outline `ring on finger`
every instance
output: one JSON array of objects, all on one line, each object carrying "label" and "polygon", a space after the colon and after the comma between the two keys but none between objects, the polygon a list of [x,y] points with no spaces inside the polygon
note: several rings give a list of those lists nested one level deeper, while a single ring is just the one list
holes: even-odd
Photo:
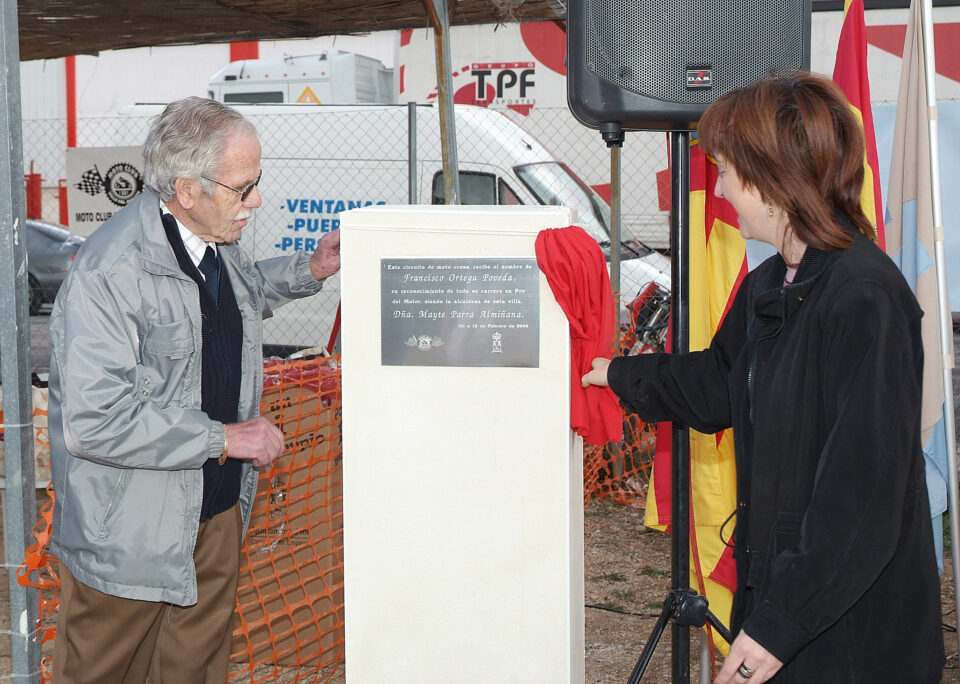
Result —
[{"label": "ring on finger", "polygon": [[737,670],[737,674],[745,679],[749,679],[755,674],[755,669],[747,667],[743,662]]}]

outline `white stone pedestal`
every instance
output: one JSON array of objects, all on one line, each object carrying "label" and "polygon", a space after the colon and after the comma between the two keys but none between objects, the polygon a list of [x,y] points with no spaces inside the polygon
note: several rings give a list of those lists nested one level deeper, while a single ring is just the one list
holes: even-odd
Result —
[{"label": "white stone pedestal", "polygon": [[540,229],[570,225],[570,211],[560,207],[461,207],[399,206],[363,208],[342,214],[342,308],[345,625],[347,679],[350,684],[580,683],[584,678],[582,441],[570,429],[570,346],[567,320],[535,263],[534,242]]}]

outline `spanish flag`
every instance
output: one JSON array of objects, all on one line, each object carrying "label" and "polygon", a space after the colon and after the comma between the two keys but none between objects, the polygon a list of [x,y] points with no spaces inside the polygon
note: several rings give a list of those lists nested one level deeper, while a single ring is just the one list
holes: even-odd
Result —
[{"label": "spanish flag", "polygon": [[861,195],[861,205],[866,216],[876,228],[879,246],[884,250],[886,245],[879,168],[871,104],[867,64],[867,47],[863,0],[845,0],[843,23],[838,43],[833,79],[845,94],[862,125],[865,140],[864,183]]},{"label": "spanish flag", "polygon": [[[736,212],[726,200],[716,198],[713,191],[718,177],[716,164],[694,139],[690,152],[689,309],[690,351],[705,349],[722,322],[748,269],[744,241],[739,232]],[[735,525],[736,475],[732,429],[709,435],[690,430],[691,496],[691,587],[707,597],[711,612],[728,627],[736,581],[731,535]],[[671,423],[659,424],[653,475],[645,512],[645,524],[649,527],[671,531]],[[713,642],[726,655],[728,646],[721,638]]]}]

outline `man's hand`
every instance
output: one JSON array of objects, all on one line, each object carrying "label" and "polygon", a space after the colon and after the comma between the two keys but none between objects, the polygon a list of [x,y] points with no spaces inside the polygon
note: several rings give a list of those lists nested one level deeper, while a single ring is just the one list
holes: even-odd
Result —
[{"label": "man's hand", "polygon": [[608,370],[611,360],[605,358],[599,357],[592,360],[592,370],[582,377],[582,385],[585,389],[591,385],[595,385],[603,387],[609,386],[607,375]]},{"label": "man's hand", "polygon": [[340,268],[340,234],[339,229],[324,235],[311,258],[310,267],[314,277],[319,281],[334,275]]},{"label": "man's hand", "polygon": [[224,429],[228,450],[228,457],[243,460],[249,460],[257,468],[268,466],[278,458],[283,450],[283,432],[264,417],[260,416],[246,421],[224,425]]}]

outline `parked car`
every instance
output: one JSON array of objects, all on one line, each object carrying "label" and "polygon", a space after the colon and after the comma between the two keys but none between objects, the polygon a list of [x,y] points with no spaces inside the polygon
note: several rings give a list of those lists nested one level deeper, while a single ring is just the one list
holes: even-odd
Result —
[{"label": "parked car", "polygon": [[53,302],[72,261],[85,238],[72,235],[67,228],[61,225],[34,219],[26,219],[26,241],[27,251],[29,308],[31,314],[38,314],[43,304]]}]

